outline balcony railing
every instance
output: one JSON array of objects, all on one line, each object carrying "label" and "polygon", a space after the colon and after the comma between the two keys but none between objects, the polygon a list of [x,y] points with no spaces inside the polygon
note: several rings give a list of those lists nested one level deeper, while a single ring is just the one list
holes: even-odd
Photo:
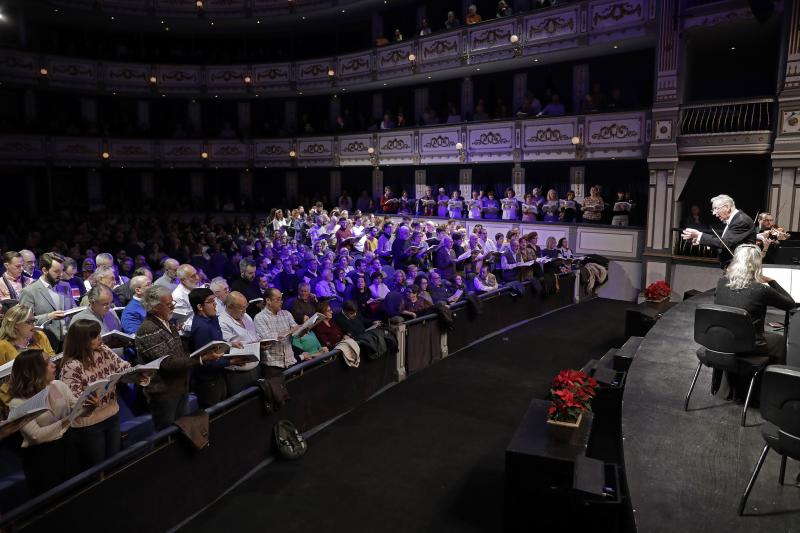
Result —
[{"label": "balcony railing", "polygon": [[342,56],[283,63],[232,65],[156,65],[141,63],[100,62],[86,59],[49,56],[10,50],[0,51],[0,80],[24,84],[45,84],[50,87],[111,93],[163,95],[226,95],[241,96],[295,95],[303,91],[326,93],[352,87],[382,87],[390,79],[406,83],[427,79],[427,73],[450,71],[452,76],[464,76],[464,65],[485,65],[485,69],[498,68],[495,62],[509,60],[509,68],[516,64],[530,67],[532,59],[558,52],[560,60],[582,49],[613,43],[615,48],[628,43],[640,43],[655,36],[656,2],[644,0],[591,0],[492,21]]},{"label": "balcony railing", "polygon": [[774,98],[762,98],[762,99],[721,102],[683,106],[681,111],[680,134],[685,135],[733,133],[741,132],[770,131],[773,125]]},{"label": "balcony railing", "polygon": [[642,158],[650,141],[650,114],[644,110],[635,112],[553,117],[510,121],[477,122],[336,136],[324,136],[250,140],[246,141],[223,139],[137,139],[9,135],[0,137],[0,165],[62,165],[95,166],[101,164],[146,167],[161,165],[188,167],[241,167],[245,166],[276,167],[306,166],[327,167],[480,163],[591,159]]}]

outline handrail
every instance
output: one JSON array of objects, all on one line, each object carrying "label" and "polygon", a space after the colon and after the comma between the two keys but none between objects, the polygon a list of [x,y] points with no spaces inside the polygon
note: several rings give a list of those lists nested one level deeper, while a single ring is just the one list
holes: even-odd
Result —
[{"label": "handrail", "polygon": [[768,103],[773,103],[777,100],[776,97],[770,96],[765,96],[761,97],[754,97],[740,98],[721,100],[712,100],[692,102],[682,105],[680,109],[686,109],[703,108],[739,104]]},{"label": "handrail", "polygon": [[731,100],[702,104],[685,105],[681,107],[680,130],[681,135],[701,135],[727,133],[736,133],[756,131],[771,131],[772,127],[775,98],[756,98],[752,99]]}]

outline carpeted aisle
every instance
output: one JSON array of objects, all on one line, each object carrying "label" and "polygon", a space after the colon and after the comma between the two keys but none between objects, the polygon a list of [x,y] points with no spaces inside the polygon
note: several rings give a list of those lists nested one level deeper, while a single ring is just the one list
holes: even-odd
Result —
[{"label": "carpeted aisle", "polygon": [[308,454],[298,462],[275,462],[238,487],[183,528],[184,532],[320,532],[499,531],[502,521],[504,451],[531,398],[546,398],[550,379],[562,368],[578,368],[591,358],[598,358],[610,347],[624,343],[624,311],[631,303],[606,300],[596,300],[548,315],[461,352],[413,376],[337,421],[310,439]]}]

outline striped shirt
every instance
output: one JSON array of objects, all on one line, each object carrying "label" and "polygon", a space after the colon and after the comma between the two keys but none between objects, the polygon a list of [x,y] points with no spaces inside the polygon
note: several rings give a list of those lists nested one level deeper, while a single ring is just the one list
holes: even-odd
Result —
[{"label": "striped shirt", "polygon": [[[291,314],[286,310],[281,310],[276,314],[266,307],[257,314],[254,320],[256,330],[260,339],[276,339],[297,325]],[[268,366],[287,368],[294,365],[296,361],[291,343],[292,336],[288,334],[285,338],[272,344],[262,352],[262,363]]]}]

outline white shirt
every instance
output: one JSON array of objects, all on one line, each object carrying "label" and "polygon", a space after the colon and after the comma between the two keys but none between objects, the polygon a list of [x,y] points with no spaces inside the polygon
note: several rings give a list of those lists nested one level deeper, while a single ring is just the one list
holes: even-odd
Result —
[{"label": "white shirt", "polygon": [[[235,319],[224,310],[219,315],[219,322],[222,332],[224,340],[228,342],[234,341],[238,341],[244,344],[259,342],[259,337],[254,323],[251,317],[244,312],[240,322]],[[260,362],[253,362],[240,366],[229,365],[225,370],[234,371],[248,371],[257,367]]]},{"label": "white shirt", "polygon": [[172,296],[175,306],[174,311],[184,314],[188,314],[188,318],[184,323],[180,330],[181,334],[188,335],[191,330],[192,319],[194,314],[189,301],[189,293],[192,289],[188,289],[181,283],[173,290]]},{"label": "white shirt", "polygon": [[735,215],[739,212],[739,210],[734,208],[729,216],[725,221],[724,219],[725,226],[721,235],[722,236],[724,236],[730,223]]},{"label": "white shirt", "polygon": [[40,277],[41,282],[47,289],[50,297],[54,305],[56,310],[65,310],[61,300],[61,296],[55,291],[54,287],[49,284],[45,281],[44,276]]}]

